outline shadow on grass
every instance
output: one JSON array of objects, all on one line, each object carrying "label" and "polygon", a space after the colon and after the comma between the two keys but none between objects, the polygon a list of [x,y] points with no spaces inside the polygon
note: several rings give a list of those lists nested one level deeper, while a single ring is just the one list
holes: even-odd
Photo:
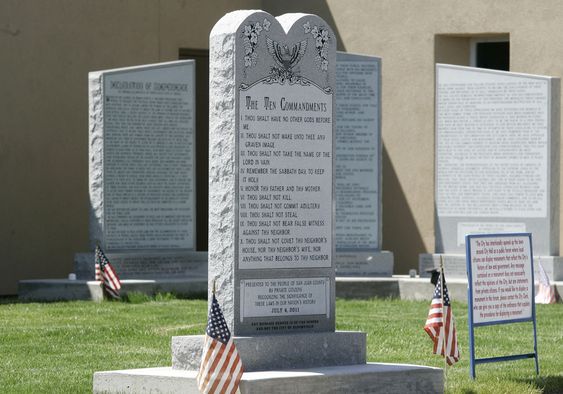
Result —
[{"label": "shadow on grass", "polygon": [[171,292],[164,293],[148,294],[140,292],[129,292],[123,297],[121,301],[128,303],[136,304],[148,302],[164,302],[174,300],[197,300],[195,299],[206,300],[207,298],[207,292],[184,294],[169,293]]},{"label": "shadow on grass", "polygon": [[0,305],[7,304],[22,303],[19,299],[18,301],[18,297],[14,295],[15,296],[0,296]]},{"label": "shadow on grass", "polygon": [[21,299],[16,296],[0,296],[0,305],[19,304],[46,304],[59,303],[68,302],[85,301],[89,300],[77,300],[55,299],[45,300]]},{"label": "shadow on grass", "polygon": [[[207,292],[197,292],[186,294],[164,293],[148,294],[140,292],[129,292],[120,300],[105,299],[104,302],[122,302],[136,304],[148,302],[164,302],[174,300],[207,300]],[[18,296],[0,296],[0,305],[18,304],[39,303],[44,304],[66,302],[87,301],[89,300],[46,300],[42,301],[19,299]]]},{"label": "shadow on grass", "polygon": [[541,376],[541,375],[533,379],[520,379],[516,381],[521,382],[527,383],[533,385],[542,390],[542,394],[559,394],[563,393],[563,375],[553,376]]}]

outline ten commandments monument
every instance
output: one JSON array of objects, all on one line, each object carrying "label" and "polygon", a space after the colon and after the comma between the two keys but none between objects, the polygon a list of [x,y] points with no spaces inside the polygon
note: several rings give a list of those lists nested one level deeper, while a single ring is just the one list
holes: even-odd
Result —
[{"label": "ten commandments monument", "polygon": [[[216,284],[216,292],[245,370],[240,387],[242,393],[323,392],[373,392],[375,387],[404,392],[416,390],[430,392],[441,391],[443,386],[441,369],[413,366],[366,363],[366,337],[364,333],[335,331],[334,152],[334,104],[336,39],[330,27],[316,15],[288,14],[276,18],[262,11],[237,11],[226,15],[214,26],[210,38],[210,123],[209,238],[209,290]],[[144,390],[153,377],[185,377],[184,392],[196,392],[195,375],[200,363],[204,335],[172,338],[172,369],[136,371],[134,381],[144,375]],[[129,371],[96,373],[94,380],[94,391],[119,391]]]},{"label": "ten commandments monument", "polygon": [[334,330],[334,287],[333,159],[335,52],[330,27],[313,17],[293,26],[286,35],[279,22],[264,13],[246,20],[235,35],[235,58],[231,76],[225,73],[226,60],[231,56],[213,40],[225,38],[214,34],[226,21],[222,20],[212,32],[210,52],[210,103],[209,280],[216,280],[226,319],[236,335],[248,335],[265,332],[322,331]]}]

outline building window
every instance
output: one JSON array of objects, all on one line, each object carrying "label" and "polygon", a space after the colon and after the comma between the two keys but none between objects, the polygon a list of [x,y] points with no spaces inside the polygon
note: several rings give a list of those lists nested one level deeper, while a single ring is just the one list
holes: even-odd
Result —
[{"label": "building window", "polygon": [[435,35],[435,41],[434,54],[436,63],[441,63],[509,71],[510,63],[510,45],[508,33],[497,33],[495,34],[439,34]]},{"label": "building window", "polygon": [[510,44],[508,39],[489,38],[485,39],[481,38],[475,38],[471,40],[470,47],[471,50],[470,65],[474,67],[485,68],[505,71],[509,71],[510,61]]}]

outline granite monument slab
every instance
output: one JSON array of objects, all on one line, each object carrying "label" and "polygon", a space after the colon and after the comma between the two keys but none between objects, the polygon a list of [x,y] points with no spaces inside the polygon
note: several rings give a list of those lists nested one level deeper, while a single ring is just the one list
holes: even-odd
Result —
[{"label": "granite monument slab", "polygon": [[336,276],[391,276],[393,272],[393,253],[381,250],[381,185],[382,181],[381,170],[381,59],[373,56],[337,52],[336,73],[336,162],[335,166],[336,200]]},{"label": "granite monument slab", "polygon": [[[552,77],[438,64],[436,70],[436,253],[462,257],[465,246],[465,234],[529,232],[533,233],[534,255],[558,258],[559,248],[559,79]],[[421,272],[423,263],[428,264],[436,258],[421,256]],[[466,272],[449,272],[449,275],[465,276]],[[448,264],[444,266],[448,276]]]},{"label": "granite monument slab", "polygon": [[233,12],[221,19],[210,34],[210,166],[209,201],[209,281],[216,281],[226,320],[234,335],[257,335],[261,334],[324,331],[334,331],[334,255],[333,184],[334,138],[335,38],[329,26],[318,17],[311,15],[288,15],[275,18],[266,13],[253,13],[245,17]]},{"label": "granite monument slab", "polygon": [[[99,71],[89,73],[89,108],[90,112],[89,143],[90,245],[92,249],[99,243],[123,278],[152,278],[190,275],[194,273],[205,276],[204,256],[198,256],[194,250],[196,234],[195,229],[196,212],[195,207],[195,62],[188,60]],[[75,256],[76,272],[81,276],[93,277],[93,253],[86,253]]]}]

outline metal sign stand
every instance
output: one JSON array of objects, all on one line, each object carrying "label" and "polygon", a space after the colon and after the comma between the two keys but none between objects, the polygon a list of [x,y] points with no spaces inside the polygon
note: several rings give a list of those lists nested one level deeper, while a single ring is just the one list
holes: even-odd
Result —
[{"label": "metal sign stand", "polygon": [[[475,368],[477,364],[517,360],[523,359],[534,358],[535,364],[536,374],[539,375],[539,367],[537,347],[536,317],[535,308],[535,298],[534,275],[533,264],[532,237],[530,233],[519,233],[517,234],[496,234],[474,235],[467,235],[465,240],[466,242],[466,259],[468,278],[468,314],[469,336],[470,366],[470,378],[475,379],[476,375]],[[532,282],[530,300],[532,307],[531,317],[516,319],[486,322],[474,323],[473,308],[473,299],[471,253],[471,238],[478,238],[507,237],[513,237],[516,236],[528,236],[530,252],[531,276]],[[530,320],[533,324],[533,333],[534,349],[533,353],[529,353],[494,357],[484,358],[475,358],[475,348],[474,329],[475,327],[514,323],[521,322],[529,322]]]}]

